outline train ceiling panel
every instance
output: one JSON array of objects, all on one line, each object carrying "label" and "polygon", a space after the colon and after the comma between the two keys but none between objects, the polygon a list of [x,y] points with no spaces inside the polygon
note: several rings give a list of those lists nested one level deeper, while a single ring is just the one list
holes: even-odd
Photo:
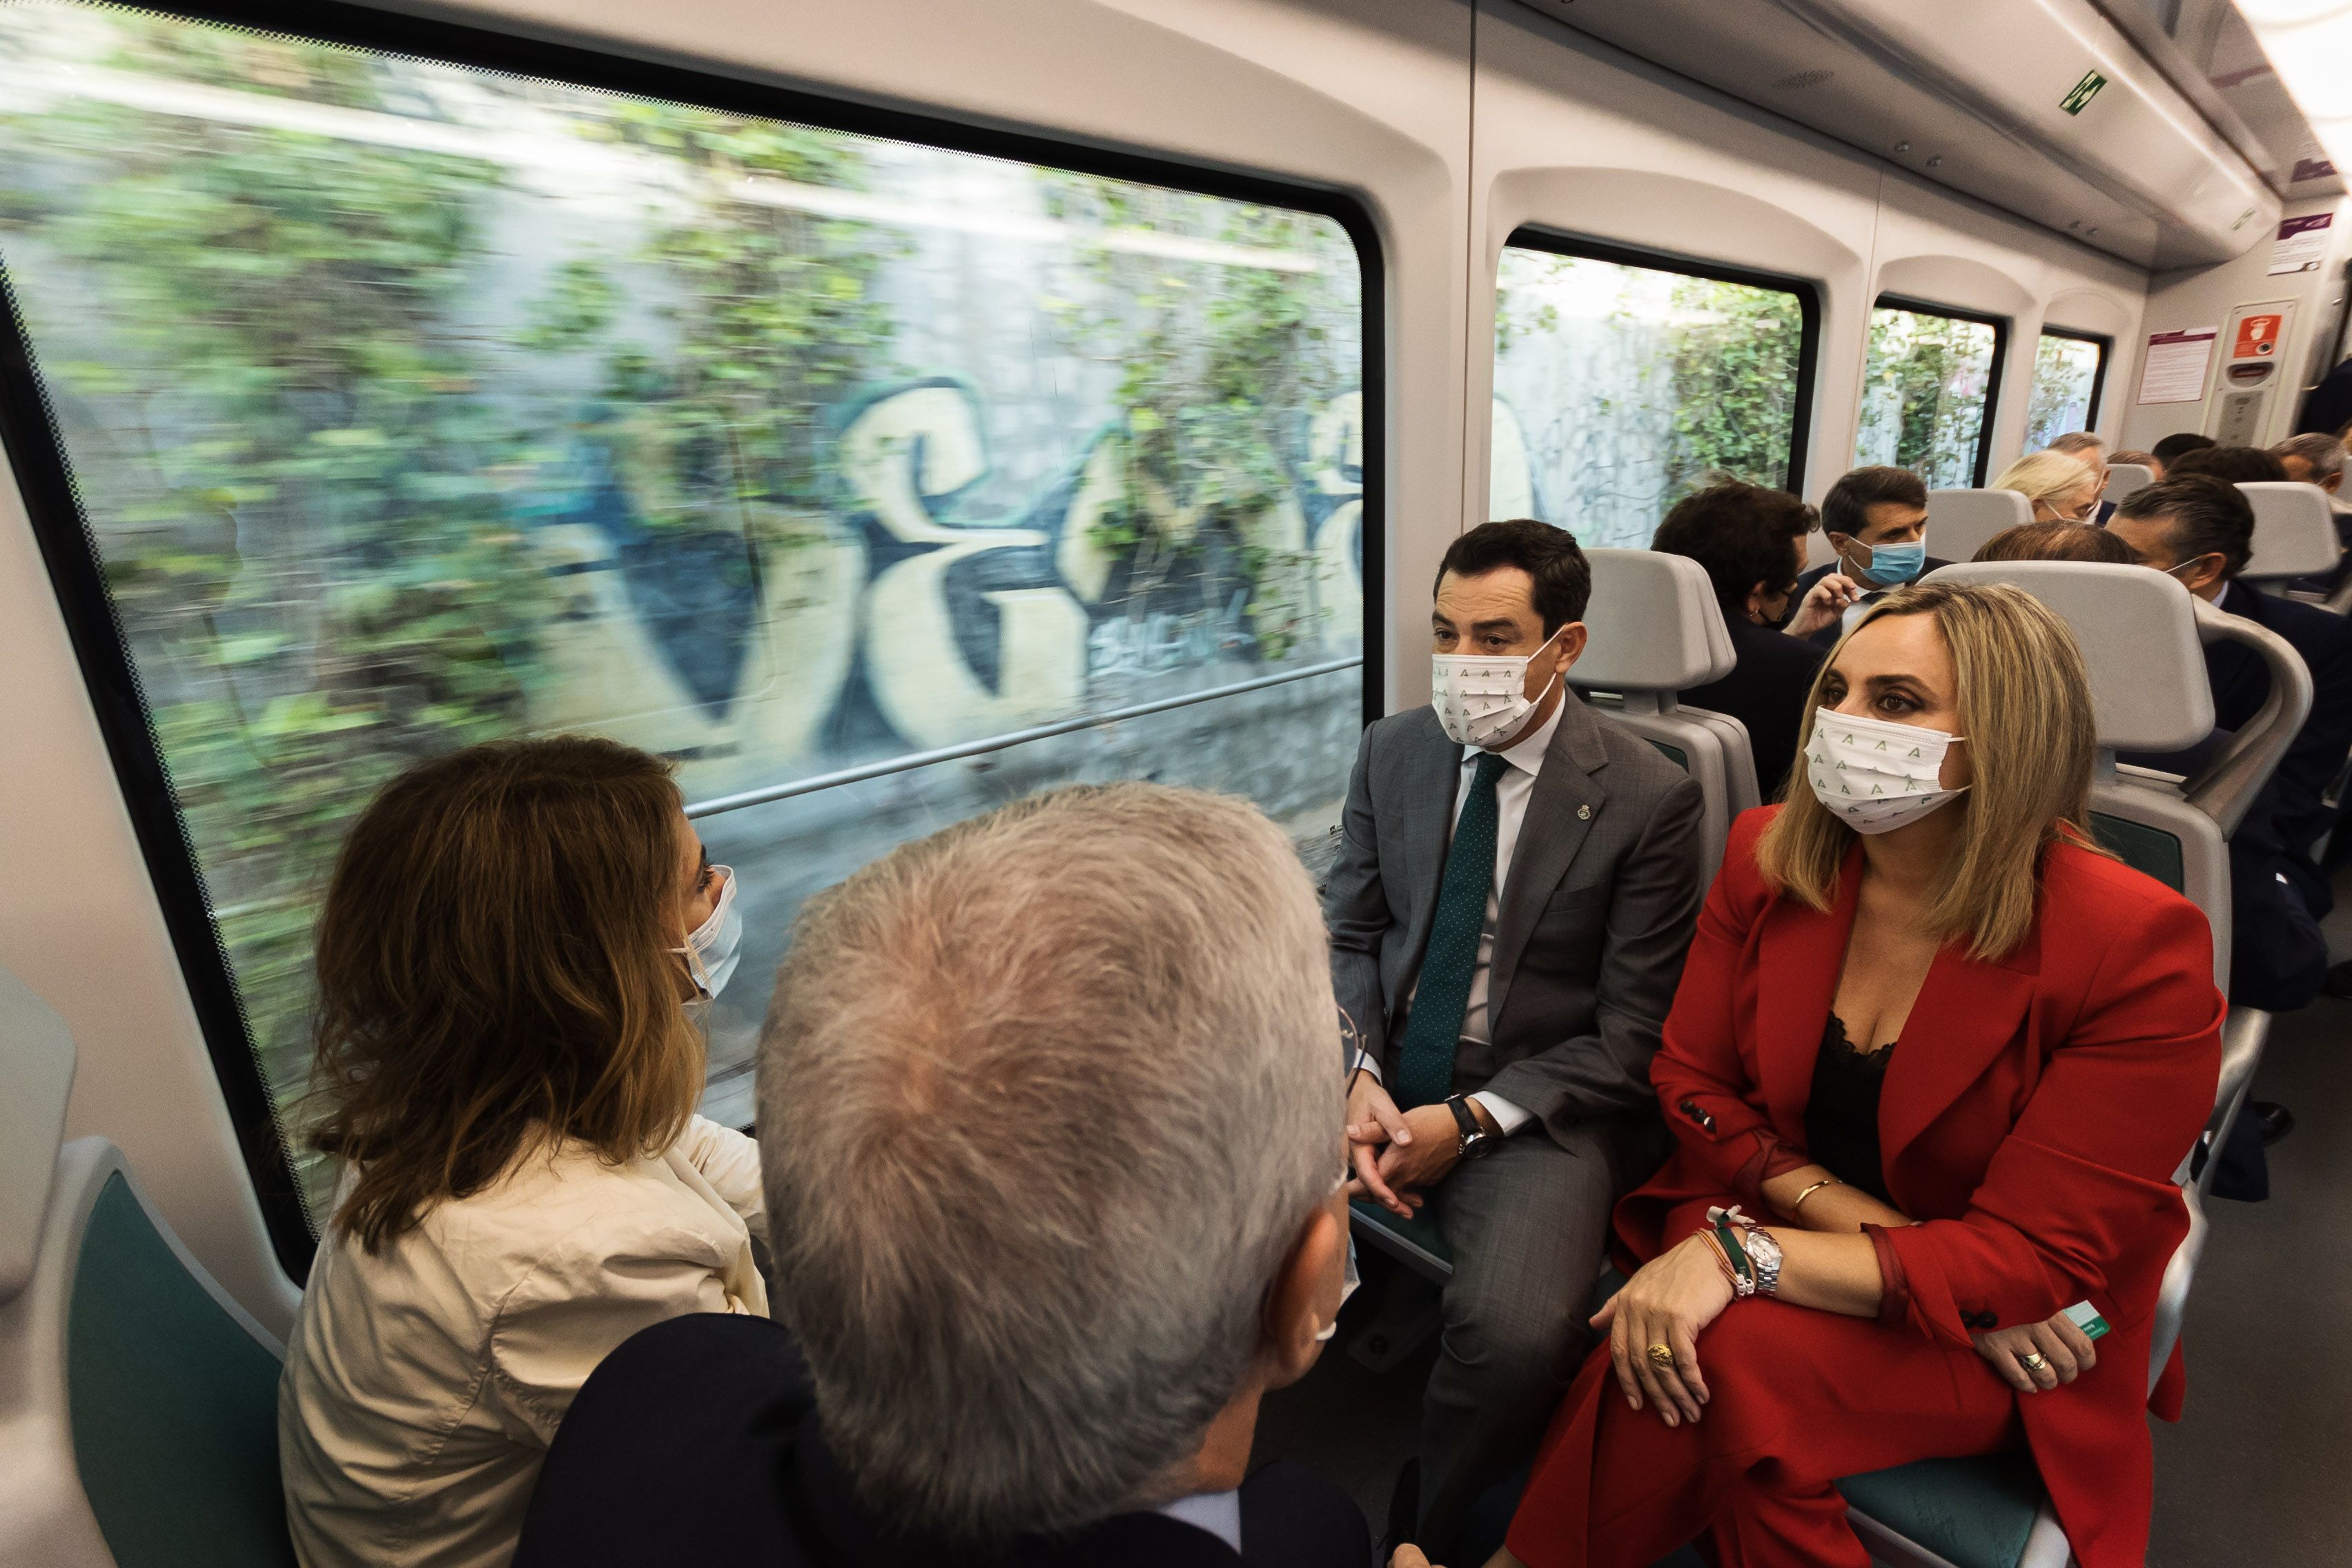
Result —
[{"label": "train ceiling panel", "polygon": [[2242,253],[2271,232],[2281,201],[2255,166],[2090,0],[1979,0],[1927,6],[1913,0],[1520,0],[1530,8],[1644,58],[1876,154],[1898,165],[2140,266],[2164,268],[2215,263]]}]

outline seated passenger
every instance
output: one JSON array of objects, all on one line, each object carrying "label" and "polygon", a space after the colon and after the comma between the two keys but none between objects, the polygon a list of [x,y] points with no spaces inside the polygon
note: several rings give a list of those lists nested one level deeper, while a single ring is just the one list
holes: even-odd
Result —
[{"label": "seated passenger", "polygon": [[[2255,805],[2231,837],[2233,928],[2231,1000],[2272,1011],[2293,1010],[2314,999],[2326,970],[2326,947],[2316,924],[2333,904],[2327,882],[2313,864],[2313,852],[2336,820],[2324,796],[2352,748],[2352,624],[2323,609],[2263,593],[2237,577],[2251,555],[2255,517],[2246,499],[2231,485],[2207,477],[2177,476],[2127,497],[2110,526],[2149,566],[2170,573],[2193,593],[2223,611],[2263,625],[2292,644],[2309,669],[2315,688],[2311,713]],[[2253,649],[2234,641],[2207,644],[2205,655],[2218,729],[2233,732],[2252,720],[2270,693],[2269,669]],[[2200,759],[2132,758],[2186,773]]]},{"label": "seated passenger", "polygon": [[2343,438],[2352,423],[2352,357],[2339,363],[2305,396],[2298,410],[2294,429],[2296,433],[2322,433]]},{"label": "seated passenger", "polygon": [[2032,505],[2031,521],[2085,523],[2095,514],[2104,480],[2104,465],[2095,471],[2074,457],[2054,451],[2026,454],[2003,471],[1989,488],[2011,491],[2025,496]]},{"label": "seated passenger", "polygon": [[[2176,1358],[2153,1400],[2147,1381],[2158,1285],[2190,1219],[2172,1176],[2212,1108],[2222,1018],[2205,917],[2184,898],[2094,847],[2086,821],[2096,741],[2083,658],[2063,623],[2017,588],[1927,584],[1883,600],[1832,656],[1805,737],[1806,788],[1739,821],[1702,918],[1654,1074],[1675,1153],[1616,1214],[1620,1261],[1639,1270],[1594,1321],[1609,1331],[1557,1416],[1496,1563],[1648,1565],[1703,1532],[1724,1565],[1865,1564],[1834,1480],[1929,1457],[1980,1455],[2029,1443],[2063,1526],[2084,1568],[2140,1564],[2147,1544],[2152,1479],[2147,1409],[2175,1415],[2182,1382]],[[2086,1300],[2112,1327],[2095,1345],[2063,1313]]]},{"label": "seated passenger", "polygon": [[386,787],[353,825],[336,866],[319,926],[316,1084],[325,1111],[311,1142],[341,1163],[333,1215],[313,1262],[281,1378],[278,1428],[289,1529],[304,1568],[410,1563],[498,1566],[509,1563],[542,1458],[577,1389],[608,1352],[645,1326],[686,1313],[767,1313],[751,1238],[763,1214],[756,1145],[693,1113],[704,1081],[705,1044],[689,1008],[724,985],[735,967],[741,927],[731,873],[709,864],[663,763],[604,739],[560,737],[476,746],[418,766]]},{"label": "seated passenger", "polygon": [[2211,444],[2180,455],[2168,465],[2166,478],[2178,479],[2197,475],[2217,479],[2231,484],[2255,482],[2281,482],[2287,479],[2286,468],[2280,459],[2263,448]]},{"label": "seated passenger", "polygon": [[2340,549],[2345,554],[2335,571],[2297,585],[2332,595],[2352,570],[2352,509],[2340,495],[2347,456],[2345,443],[2332,435],[2306,434],[2290,437],[2269,449],[2280,460],[2288,481],[2314,484],[2328,494]]},{"label": "seated passenger", "polygon": [[1774,629],[1787,617],[1803,566],[1805,539],[1819,520],[1811,508],[1788,492],[1733,480],[1710,487],[1681,500],[1668,514],[1653,539],[1652,549],[1696,560],[1708,574],[1738,658],[1731,675],[1680,694],[1689,703],[1740,719],[1748,734],[1759,785],[1767,799],[1776,798],[1791,765],[1806,694],[1825,653],[1809,637],[1835,619],[1835,611],[1823,607],[1791,620],[1785,631]]},{"label": "seated passenger", "polygon": [[2160,480],[2168,477],[2171,464],[2186,453],[2219,445],[2214,437],[2192,432],[2181,432],[2157,440],[2150,450],[2154,460],[2155,478]]},{"label": "seated passenger", "polygon": [[1853,468],[1832,485],[1822,506],[1822,527],[1838,559],[1832,564],[1813,569],[1800,579],[1798,624],[1817,616],[1825,607],[1839,617],[1820,623],[1811,635],[1825,650],[1833,645],[1856,608],[1950,563],[1927,555],[1924,543],[1928,520],[1927,487],[1916,475],[1899,468],[1876,466]]},{"label": "seated passenger", "polygon": [[1325,887],[1335,991],[1363,1042],[1347,1114],[1360,1187],[1400,1216],[1427,1207],[1454,1255],[1437,1362],[1427,1384],[1418,1452],[1418,1538],[1443,1562],[1470,1503],[1526,1458],[1590,1339],[1581,1303],[1600,1265],[1611,1205],[1654,1166],[1661,1142],[1647,1076],[1706,882],[1698,842],[1705,802],[1699,785],[1644,740],[1576,699],[1562,679],[1584,649],[1591,570],[1570,534],[1523,519],[1475,527],[1448,548],[1434,586],[1433,704],[1380,721],[1364,732],[1347,797],[1342,844]]},{"label": "seated passenger", "polygon": [[2072,561],[2129,565],[2138,564],[2138,555],[2127,543],[2104,528],[2066,521],[2042,521],[2014,526],[1993,536],[1972,558],[1978,562]]},{"label": "seated passenger", "polygon": [[2118,449],[2109,455],[2106,460],[2110,467],[2127,464],[2148,468],[2154,477],[2160,477],[2160,464],[2152,452],[2136,449]]},{"label": "seated passenger", "polygon": [[2074,458],[2093,471],[2095,479],[2097,499],[2092,510],[2082,521],[2103,525],[2114,510],[2115,503],[2105,500],[2103,493],[2108,481],[2108,445],[2105,438],[2090,432],[2079,431],[2061,435],[2051,442],[2049,450]]},{"label": "seated passenger", "polygon": [[615,1352],[583,1390],[548,1456],[516,1568],[632,1568],[671,1563],[750,1568],[1362,1568],[1371,1545],[1362,1514],[1339,1488],[1292,1464],[1246,1471],[1261,1396],[1304,1375],[1335,1330],[1349,1255],[1333,1002],[1313,888],[1287,838],[1244,801],[1131,783],[1044,794],[899,848],[805,907],[760,1044],[759,1118],[783,1328],[759,1320],[686,1319],[646,1331]]}]

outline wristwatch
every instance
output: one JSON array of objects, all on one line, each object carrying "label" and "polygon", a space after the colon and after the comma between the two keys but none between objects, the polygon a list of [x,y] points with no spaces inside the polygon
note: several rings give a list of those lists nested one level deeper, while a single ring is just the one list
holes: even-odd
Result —
[{"label": "wristwatch", "polygon": [[1465,1095],[1454,1095],[1444,1102],[1454,1117],[1461,1136],[1457,1154],[1464,1160],[1478,1160],[1494,1152],[1501,1139],[1488,1131],[1469,1105]]}]

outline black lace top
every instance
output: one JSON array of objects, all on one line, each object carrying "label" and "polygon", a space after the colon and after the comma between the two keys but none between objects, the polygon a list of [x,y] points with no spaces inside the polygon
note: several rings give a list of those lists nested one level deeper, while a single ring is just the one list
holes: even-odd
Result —
[{"label": "black lace top", "polygon": [[1878,1109],[1885,1074],[1896,1044],[1893,1043],[1866,1055],[1851,1045],[1841,1019],[1831,1014],[1819,1051],[1805,1117],[1807,1150],[1812,1159],[1846,1183],[1885,1202],[1890,1202],[1884,1184],[1878,1126]]}]

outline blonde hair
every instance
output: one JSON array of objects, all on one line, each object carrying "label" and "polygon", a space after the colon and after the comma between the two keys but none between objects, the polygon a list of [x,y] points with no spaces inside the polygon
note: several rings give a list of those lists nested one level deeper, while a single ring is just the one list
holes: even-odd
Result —
[{"label": "blonde hair", "polygon": [[[1823,684],[1844,647],[1862,628],[1883,617],[1933,615],[1953,659],[1959,719],[1974,772],[1969,790],[1947,808],[1964,814],[1963,834],[1930,902],[1926,923],[1939,942],[1965,941],[1969,956],[1987,961],[2014,951],[2032,926],[2038,898],[2037,875],[2042,852],[2060,838],[2096,849],[2086,821],[2097,739],[2087,676],[2079,647],[2066,625],[2037,599],[2012,585],[1927,584],[1898,589],[1874,605],[1840,642],[1817,676],[1806,707],[1799,751],[1809,742]],[[1759,869],[1777,890],[1818,911],[1831,909],[1855,833],[1806,789],[1793,788],[1758,847]]]},{"label": "blonde hair", "polygon": [[2072,456],[2058,451],[2041,451],[2026,455],[2013,463],[1994,480],[1990,488],[2019,492],[2032,501],[2050,502],[2096,485],[2096,470]]}]

